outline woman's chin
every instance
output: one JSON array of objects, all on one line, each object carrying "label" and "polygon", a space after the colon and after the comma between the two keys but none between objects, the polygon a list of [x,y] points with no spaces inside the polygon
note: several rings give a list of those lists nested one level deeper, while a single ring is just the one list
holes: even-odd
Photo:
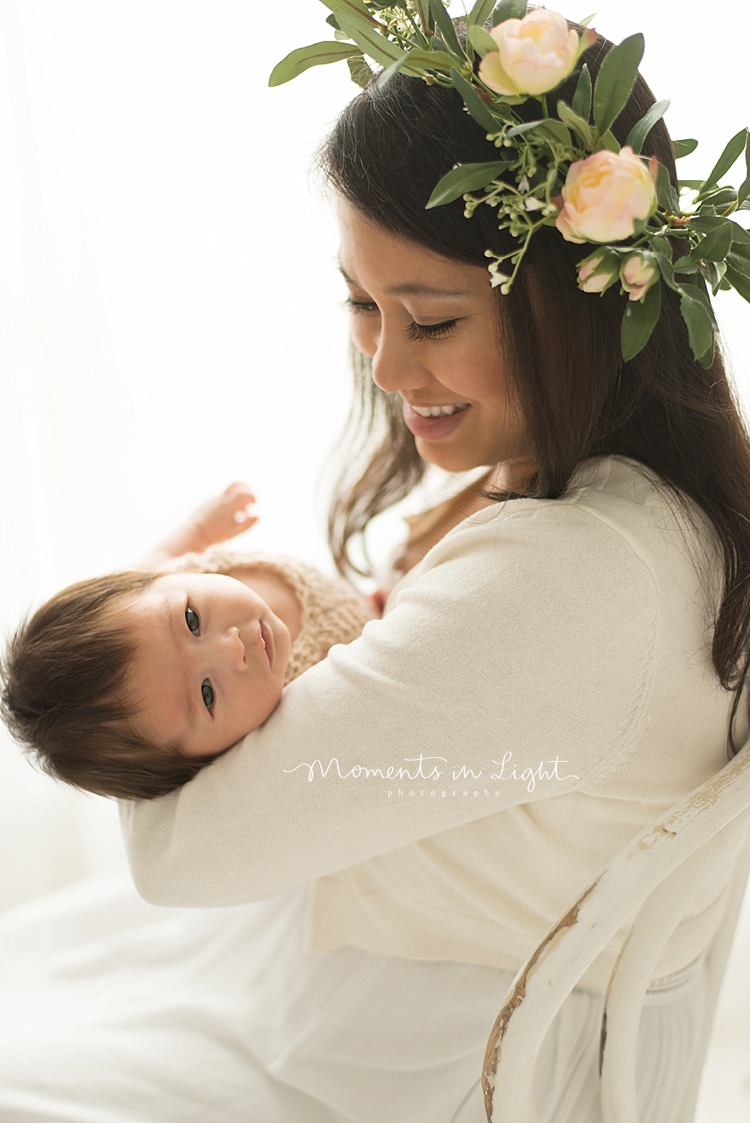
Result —
[{"label": "woman's chin", "polygon": [[466,448],[452,448],[448,445],[415,438],[416,449],[419,455],[424,461],[445,471],[458,473],[482,466],[491,466],[492,462],[481,458],[481,454]]}]

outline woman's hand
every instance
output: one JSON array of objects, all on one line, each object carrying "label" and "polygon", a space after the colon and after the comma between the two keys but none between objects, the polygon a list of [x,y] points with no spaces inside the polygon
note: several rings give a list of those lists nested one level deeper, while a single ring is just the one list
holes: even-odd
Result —
[{"label": "woman's hand", "polygon": [[213,545],[227,540],[245,531],[258,521],[258,517],[249,512],[255,503],[255,496],[250,486],[242,482],[233,482],[220,494],[211,498],[199,506],[186,522],[154,547],[140,563],[143,568],[155,568],[171,558],[194,552],[201,553]]}]

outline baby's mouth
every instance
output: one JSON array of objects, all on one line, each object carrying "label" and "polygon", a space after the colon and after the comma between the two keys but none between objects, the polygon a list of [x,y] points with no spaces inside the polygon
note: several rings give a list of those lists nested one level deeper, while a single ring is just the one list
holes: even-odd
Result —
[{"label": "baby's mouth", "polygon": [[274,656],[274,649],[272,633],[265,622],[262,619],[259,623],[260,627],[260,638],[269,662],[269,666],[273,666]]}]

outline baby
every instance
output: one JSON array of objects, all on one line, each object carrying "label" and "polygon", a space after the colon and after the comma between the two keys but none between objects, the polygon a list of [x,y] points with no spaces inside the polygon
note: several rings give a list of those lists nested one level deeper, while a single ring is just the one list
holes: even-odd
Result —
[{"label": "baby", "polygon": [[2,718],[18,741],[32,751],[45,771],[80,788],[119,798],[154,798],[176,788],[266,720],[279,703],[284,685],[325,656],[332,645],[353,641],[373,614],[366,600],[348,584],[293,559],[206,549],[248,528],[257,519],[247,512],[255,497],[245,485],[235,484],[208,502],[143,560],[140,568],[80,582],[59,592],[16,630],[0,667]]}]

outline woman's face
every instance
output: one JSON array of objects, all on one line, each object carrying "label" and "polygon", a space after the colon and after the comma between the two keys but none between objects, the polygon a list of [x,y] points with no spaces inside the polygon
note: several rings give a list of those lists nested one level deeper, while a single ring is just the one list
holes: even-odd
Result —
[{"label": "woman's face", "polygon": [[342,198],[337,205],[340,229],[340,265],[349,289],[349,305],[354,314],[352,333],[355,346],[372,360],[373,379],[382,391],[401,395],[405,422],[414,435],[420,457],[450,472],[500,464],[511,477],[529,474],[533,469],[525,426],[506,383],[493,290],[485,267],[458,263],[384,230]]}]

